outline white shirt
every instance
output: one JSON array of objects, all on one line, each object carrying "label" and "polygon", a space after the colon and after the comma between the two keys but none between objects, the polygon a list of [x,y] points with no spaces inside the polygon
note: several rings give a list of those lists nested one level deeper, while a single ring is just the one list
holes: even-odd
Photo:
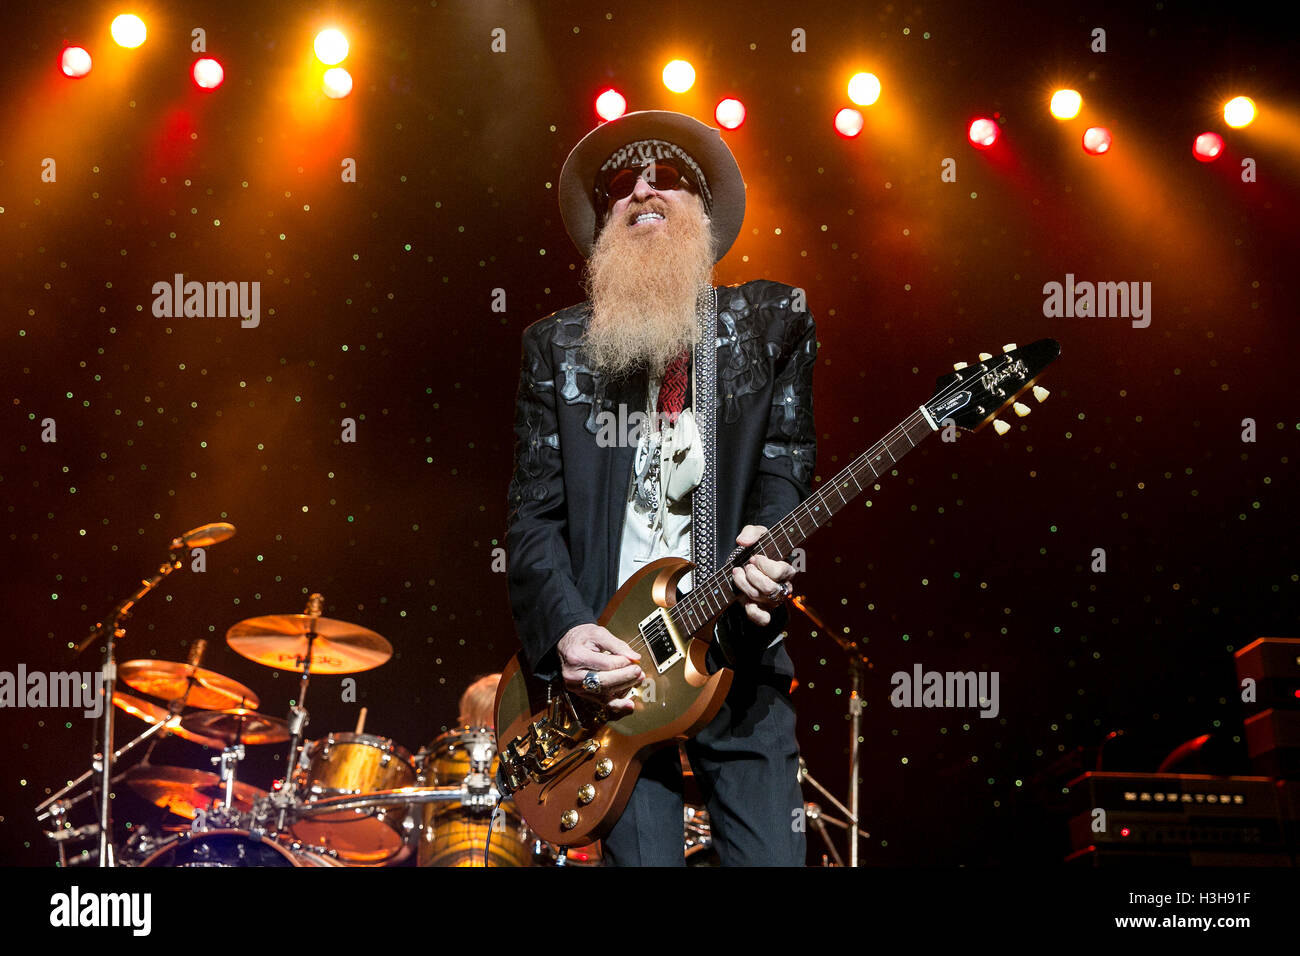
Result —
[{"label": "white shirt", "polygon": [[[703,472],[703,450],[691,411],[685,408],[673,424],[652,412],[648,413],[636,452],[632,477],[626,493],[626,507],[620,549],[619,586],[646,564],[668,555],[691,560],[691,493],[699,485]],[[656,409],[660,382],[652,381],[649,389],[648,408]],[[678,584],[682,591],[690,590],[692,574],[686,574]]]}]

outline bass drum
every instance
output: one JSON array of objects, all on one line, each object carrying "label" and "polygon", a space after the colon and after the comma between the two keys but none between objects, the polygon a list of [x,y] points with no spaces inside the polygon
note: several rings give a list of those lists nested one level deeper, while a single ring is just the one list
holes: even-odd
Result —
[{"label": "bass drum", "polygon": [[[422,867],[472,867],[484,865],[484,853],[492,810],[491,806],[476,806],[453,802],[436,802],[423,805],[423,824],[419,841],[418,865]],[[461,786],[473,775],[484,785],[494,780],[498,765],[495,736],[490,728],[459,728],[442,735],[426,748],[421,777],[424,784],[431,786]],[[489,865],[499,867],[525,867],[534,865],[534,840],[530,831],[514,810],[513,801],[501,803],[496,825],[492,827]]]},{"label": "bass drum", "polygon": [[183,835],[158,850],[138,865],[145,867],[179,868],[202,867],[326,867],[343,865],[322,849],[287,846],[267,836],[257,836],[245,830],[212,830]]}]

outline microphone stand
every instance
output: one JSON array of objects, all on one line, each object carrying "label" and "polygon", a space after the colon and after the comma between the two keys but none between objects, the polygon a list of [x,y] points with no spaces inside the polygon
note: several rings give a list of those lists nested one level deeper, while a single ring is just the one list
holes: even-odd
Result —
[{"label": "microphone stand", "polygon": [[103,667],[103,731],[100,753],[96,755],[97,766],[92,761],[92,767],[99,771],[100,781],[99,836],[99,866],[110,867],[115,865],[111,843],[111,822],[110,795],[114,757],[113,747],[115,710],[113,703],[116,681],[115,644],[126,635],[124,623],[134,605],[161,583],[163,579],[181,567],[182,562],[176,555],[177,541],[173,541],[168,560],[161,565],[153,576],[144,580],[136,591],[113,608],[107,622],[98,622],[87,637],[75,648],[75,653],[81,653],[103,634],[105,638],[105,653]]}]

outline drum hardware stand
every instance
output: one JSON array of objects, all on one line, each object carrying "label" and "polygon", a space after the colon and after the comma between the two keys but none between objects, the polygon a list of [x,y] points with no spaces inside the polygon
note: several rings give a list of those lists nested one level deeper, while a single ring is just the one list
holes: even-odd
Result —
[{"label": "drum hardware stand", "polygon": [[[846,816],[848,822],[842,824],[849,832],[849,866],[856,868],[859,864],[859,836],[870,836],[860,829],[860,741],[861,719],[864,706],[861,697],[862,676],[865,670],[873,666],[856,641],[846,639],[829,627],[806,602],[805,596],[790,597],[791,603],[835,641],[847,656],[851,687],[848,704],[850,721],[849,804],[847,808],[810,775],[802,758],[799,762],[799,779],[808,781]],[[827,833],[821,826],[820,808],[815,820],[824,839],[830,844]],[[840,857],[831,845],[832,853],[838,861]],[[826,822],[841,823],[826,817]]]},{"label": "drum hardware stand", "polygon": [[[96,754],[95,765],[35,808],[38,823],[53,816],[55,832],[46,831],[46,835],[57,843],[60,857],[60,866],[67,865],[62,841],[73,837],[64,835],[72,826],[62,819],[71,808],[94,794],[93,788],[65,801],[63,798],[99,772],[100,756]],[[169,719],[153,724],[114,752],[110,766],[115,766],[125,755],[150,738],[154,738],[141,759],[141,765],[146,765],[161,736],[169,732],[170,719],[179,715],[196,681],[191,674],[186,691],[181,698],[169,702]],[[199,638],[191,650],[189,663],[197,668],[207,642]],[[89,835],[92,829],[88,826],[72,831],[80,836]],[[126,775],[120,774],[113,778],[112,783],[119,783]],[[100,823],[95,825],[95,833],[102,833],[102,817]],[[160,576],[171,573],[160,568]],[[110,701],[113,691],[107,688]],[[179,567],[179,561],[172,569]],[[107,858],[112,861],[111,853]]]},{"label": "drum hardware stand", "polygon": [[292,735],[287,759],[285,781],[280,793],[289,795],[289,801],[277,800],[278,810],[276,825],[278,831],[284,831],[288,809],[293,804],[294,790],[294,778],[298,770],[298,764],[304,755],[303,750],[304,732],[309,720],[305,702],[309,684],[313,645],[316,635],[314,620],[323,614],[323,595],[313,592],[309,597],[304,613],[314,619],[307,634],[307,648],[305,656],[297,660],[303,666],[297,703],[290,708],[289,727]]},{"label": "drum hardware stand", "polygon": [[210,762],[215,765],[220,764],[219,773],[225,793],[223,806],[226,811],[230,811],[233,803],[233,796],[237,773],[237,764],[245,758],[245,746],[241,743],[237,742],[226,747],[220,756],[210,758]]},{"label": "drum hardware stand", "polygon": [[[48,798],[35,808],[37,822],[43,821],[49,817],[62,815],[69,809],[94,794],[95,790],[89,790],[69,800],[62,799],[64,795],[76,789],[93,775],[99,773],[98,765],[92,769],[85,771],[82,775]],[[151,726],[116,751],[113,756],[114,764],[130,751],[147,739],[163,731],[167,722],[160,722]],[[118,784],[126,774],[120,774],[111,781]]]}]

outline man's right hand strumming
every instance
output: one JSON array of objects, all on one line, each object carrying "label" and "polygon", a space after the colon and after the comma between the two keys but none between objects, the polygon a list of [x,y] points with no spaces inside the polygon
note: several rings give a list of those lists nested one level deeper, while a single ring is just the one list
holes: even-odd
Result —
[{"label": "man's right hand strumming", "polygon": [[570,692],[604,704],[617,713],[632,712],[634,701],[620,697],[644,679],[644,674],[638,663],[640,655],[627,644],[599,624],[585,624],[570,629],[561,639],[557,646],[561,667],[561,673]]}]

